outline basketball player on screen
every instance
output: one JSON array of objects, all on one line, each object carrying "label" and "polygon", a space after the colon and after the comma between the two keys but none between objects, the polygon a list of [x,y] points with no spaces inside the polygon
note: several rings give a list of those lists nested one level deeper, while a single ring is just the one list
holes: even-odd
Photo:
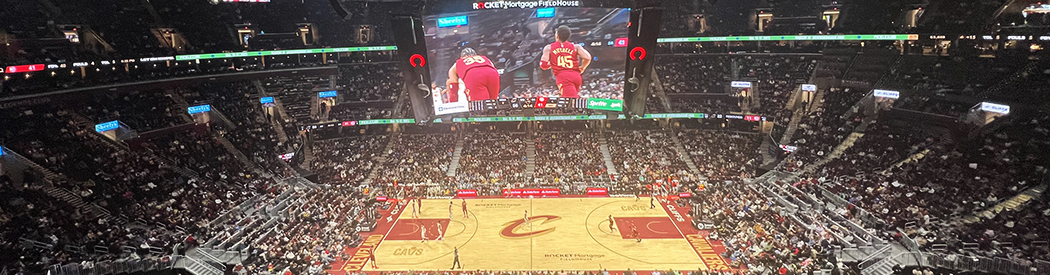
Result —
[{"label": "basketball player on screen", "polygon": [[544,70],[552,69],[556,82],[562,97],[579,98],[579,90],[582,85],[582,74],[590,63],[592,58],[591,54],[581,46],[570,42],[571,31],[568,27],[563,25],[557,28],[556,33],[556,41],[544,47],[541,57],[540,68]]},{"label": "basketball player on screen", "polygon": [[474,49],[468,47],[461,50],[461,56],[449,70],[449,77],[446,84],[449,89],[449,94],[450,102],[458,102],[458,91],[462,90],[467,97],[468,101],[474,101],[490,99],[497,99],[500,87],[500,76],[494,65],[487,57],[477,54]]}]

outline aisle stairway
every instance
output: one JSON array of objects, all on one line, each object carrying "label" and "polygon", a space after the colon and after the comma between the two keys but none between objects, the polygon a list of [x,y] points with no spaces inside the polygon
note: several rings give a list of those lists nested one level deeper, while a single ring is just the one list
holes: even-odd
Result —
[{"label": "aisle stairway", "polygon": [[363,182],[363,184],[367,185],[371,183],[380,171],[378,170],[382,169],[383,165],[386,161],[394,147],[395,141],[401,138],[400,133],[397,133],[388,138],[388,142],[381,153],[381,155],[373,160],[373,169],[369,173],[366,178]]},{"label": "aisle stairway", "polygon": [[188,123],[193,122],[192,117],[185,111],[189,108],[189,104],[184,98],[181,94],[171,89],[167,89],[163,92],[172,99],[176,106],[175,110],[176,114],[180,116],[183,120],[183,123]]},{"label": "aisle stairway", "polygon": [[51,186],[45,186],[41,189],[46,192],[48,195],[66,202],[78,208],[84,213],[90,213],[93,217],[100,218],[108,218],[113,217],[109,211],[102,208],[97,205],[85,202],[78,196],[68,189]]},{"label": "aisle stairway", "polygon": [[993,217],[1003,211],[1015,211],[1025,206],[1030,200],[1041,197],[1048,187],[1047,184],[1042,184],[1037,186],[1030,188],[1011,198],[1003,201],[988,209],[977,213],[973,216],[963,218],[963,222],[971,223],[978,222],[982,218],[987,219]]},{"label": "aisle stairway", "polygon": [[462,136],[457,135],[456,140],[455,147],[452,158],[445,176],[452,177],[456,176],[456,171],[459,167],[459,163],[464,145],[464,140]]},{"label": "aisle stairway", "polygon": [[535,140],[530,137],[525,139],[527,145],[526,154],[526,169],[525,173],[526,177],[533,177],[535,173],[536,163],[536,155],[537,157]]},{"label": "aisle stairway", "polygon": [[618,175],[615,164],[612,158],[610,148],[606,139],[602,133],[599,133],[599,148],[602,153],[604,162],[608,172],[611,175]]},{"label": "aisle stairway", "polygon": [[790,145],[792,140],[793,136],[797,130],[801,119],[805,116],[805,112],[804,108],[798,108],[793,114],[791,119],[784,133],[779,140],[779,144],[785,144]]},{"label": "aisle stairway", "polygon": [[692,174],[697,176],[701,175],[700,171],[697,167],[693,161],[689,156],[688,153],[680,140],[675,132],[671,130],[670,135],[675,145],[675,149],[679,152],[678,156],[687,166]]},{"label": "aisle stairway", "polygon": [[846,150],[853,146],[854,143],[859,139],[864,136],[864,133],[858,132],[853,132],[847,137],[828,154],[825,158],[818,161],[814,163],[808,165],[799,173],[800,175],[807,174],[814,171],[818,168],[831,161],[836,159],[841,156],[844,152]]},{"label": "aisle stairway", "polygon": [[242,152],[238,149],[227,139],[221,135],[215,134],[214,136],[217,141],[230,153],[246,168],[250,169],[260,175],[267,177],[273,177],[273,175],[263,169],[249,158]]}]

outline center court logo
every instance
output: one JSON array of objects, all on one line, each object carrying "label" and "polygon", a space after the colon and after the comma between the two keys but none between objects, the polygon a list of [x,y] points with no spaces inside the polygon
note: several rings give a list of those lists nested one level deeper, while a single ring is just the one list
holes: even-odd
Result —
[{"label": "center court logo", "polygon": [[[523,230],[515,230],[522,226],[527,222],[523,219],[519,219],[506,223],[500,233],[500,235],[506,238],[525,238],[538,236],[548,234],[554,231],[556,228],[551,228],[533,231],[534,230],[529,230],[529,226],[524,226]],[[558,216],[548,215],[541,215],[539,216],[534,216],[530,218],[530,224],[533,226],[545,224],[562,219]],[[521,233],[517,231],[525,231]]]}]

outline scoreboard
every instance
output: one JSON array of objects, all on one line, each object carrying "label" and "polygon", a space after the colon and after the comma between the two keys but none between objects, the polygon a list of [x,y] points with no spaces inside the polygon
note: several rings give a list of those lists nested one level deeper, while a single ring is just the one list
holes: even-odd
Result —
[{"label": "scoreboard", "polygon": [[469,111],[473,113],[483,113],[493,111],[515,110],[534,109],[566,109],[570,108],[579,109],[586,109],[586,98],[580,98],[543,97],[532,97],[530,98],[501,98],[493,100],[482,100],[470,102]]}]

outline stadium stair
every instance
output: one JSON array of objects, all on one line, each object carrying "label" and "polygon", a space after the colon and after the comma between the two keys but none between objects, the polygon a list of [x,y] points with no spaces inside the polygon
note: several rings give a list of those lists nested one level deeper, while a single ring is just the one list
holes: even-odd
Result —
[{"label": "stadium stair", "polygon": [[527,145],[526,154],[526,168],[525,173],[526,177],[534,177],[535,173],[536,163],[536,155],[537,157],[535,140],[531,138],[526,138],[525,140]]},{"label": "stadium stair", "polygon": [[[825,158],[818,161],[812,164],[806,166],[799,174],[802,175],[810,173],[814,171],[818,168],[827,163],[838,158],[848,149],[859,139],[864,136],[864,133],[855,131],[848,136],[828,154]],[[861,126],[866,126],[863,122]]]},{"label": "stadium stair", "polygon": [[76,207],[85,213],[91,213],[91,215],[97,218],[108,218],[112,217],[110,212],[96,205],[85,202],[78,196],[68,189],[51,186],[46,186],[42,188],[48,195],[66,202]]},{"label": "stadium stair", "polygon": [[183,268],[188,271],[192,274],[197,275],[222,275],[224,271],[205,263],[199,260],[188,257],[179,257],[175,264],[175,268]]},{"label": "stadium stair", "polygon": [[[652,73],[652,82],[651,82],[653,86],[651,90],[655,96],[659,99],[660,106],[667,112],[671,112],[672,110],[670,103],[670,101],[667,96],[661,81],[657,73],[656,66],[653,66]],[[651,110],[647,110],[648,112],[652,112]]]},{"label": "stadium stair", "polygon": [[315,156],[313,150],[313,139],[308,137],[309,138],[304,139],[301,148],[302,148],[301,152],[304,154],[303,161],[300,165],[300,168],[307,170],[311,170],[311,165],[315,159]]},{"label": "stadium stair", "polygon": [[791,140],[792,140],[793,136],[797,130],[801,120],[804,116],[805,112],[804,108],[797,108],[793,114],[791,120],[788,125],[784,133],[779,141],[779,144],[790,144]]},{"label": "stadium stair", "polygon": [[249,159],[245,154],[238,149],[227,139],[224,136],[213,133],[216,140],[230,153],[239,161],[246,167],[265,177],[272,177],[274,176],[260,167],[254,162]]},{"label": "stadium stair", "polygon": [[1033,199],[1041,197],[1047,188],[1047,184],[1042,184],[1037,186],[1030,188],[1011,198],[1003,201],[990,208],[975,214],[975,215],[963,218],[963,221],[967,223],[972,223],[980,221],[982,219],[988,219],[992,218],[1002,211],[1014,211],[1024,207],[1029,202]]},{"label": "stadium stair", "polygon": [[[176,110],[188,110],[189,104],[182,95],[172,89],[168,89],[163,92],[170,98],[171,98],[176,105]],[[176,111],[183,120],[184,123],[189,123],[193,122],[193,120],[188,113],[189,112],[184,112]]]},{"label": "stadium stair", "polygon": [[464,138],[461,136],[457,136],[455,147],[452,158],[450,162],[446,176],[451,177],[456,176],[456,171],[458,168],[460,159],[461,159],[463,147],[464,147]]},{"label": "stadium stair", "polygon": [[675,148],[679,154],[678,156],[687,166],[692,174],[698,176],[702,174],[693,161],[689,156],[682,143],[675,132],[671,131],[670,135],[675,145]]},{"label": "stadium stair", "polygon": [[389,138],[384,150],[383,150],[381,155],[373,160],[373,162],[379,164],[373,166],[373,169],[369,173],[366,178],[363,182],[363,184],[367,185],[371,183],[383,167],[382,163],[385,163],[391,152],[394,148],[395,141],[402,138],[400,133],[396,134],[396,135]]},{"label": "stadium stair", "polygon": [[611,175],[618,175],[618,173],[615,167],[616,167],[612,159],[610,148],[608,144],[607,140],[601,132],[599,132],[599,148],[602,153],[604,162],[608,172]]},{"label": "stadium stair", "polygon": [[10,150],[5,150],[5,155],[14,157],[21,163],[43,175],[44,180],[51,182],[63,178],[56,173],[55,173],[47,169],[17,153]]},{"label": "stadium stair", "polygon": [[281,101],[279,97],[275,96],[274,97],[274,102],[278,111],[278,113],[280,116],[280,120],[283,121],[289,121],[289,116],[287,113],[283,103]]}]

